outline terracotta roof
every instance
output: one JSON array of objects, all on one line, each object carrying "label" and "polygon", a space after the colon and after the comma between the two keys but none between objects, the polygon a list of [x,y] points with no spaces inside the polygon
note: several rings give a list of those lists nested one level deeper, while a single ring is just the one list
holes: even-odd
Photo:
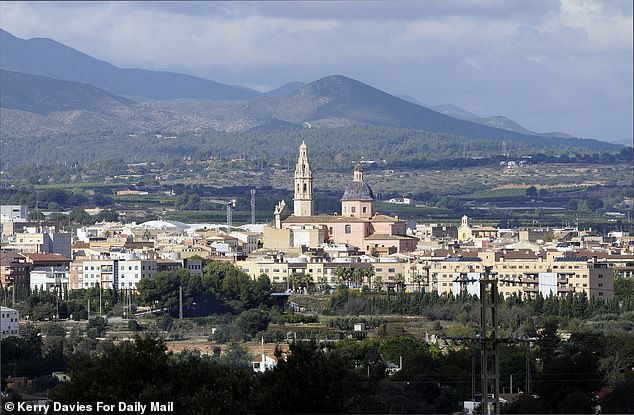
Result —
[{"label": "terracotta roof", "polygon": [[19,251],[13,250],[3,250],[1,251],[0,252],[0,264],[5,265],[7,265],[13,262],[20,260],[24,261],[25,257],[25,256],[20,253]]},{"label": "terracotta roof", "polygon": [[418,238],[407,235],[399,235],[377,234],[373,234],[366,237],[365,240],[417,240]]},{"label": "terracotta roof", "polygon": [[503,253],[503,257],[507,260],[512,259],[538,259],[544,256],[537,254],[533,251],[529,249],[523,249],[525,250],[520,250],[508,251]]},{"label": "terracotta roof", "polygon": [[72,245],[72,249],[83,249],[90,248],[90,243],[85,242],[81,241],[79,241]]},{"label": "terracotta roof", "polygon": [[69,262],[72,260],[57,254],[43,253],[25,253],[24,256],[29,260],[33,262],[36,261],[52,261]]},{"label": "terracotta roof", "polygon": [[303,216],[299,217],[294,215],[292,215],[287,218],[283,220],[283,223],[295,223],[299,224],[306,223],[316,224],[323,223],[361,223],[366,221],[359,218],[354,218],[342,216],[326,215]]},{"label": "terracotta roof", "polygon": [[401,222],[402,220],[392,216],[381,214],[377,214],[372,217],[369,219],[373,222],[395,222],[397,221]]}]

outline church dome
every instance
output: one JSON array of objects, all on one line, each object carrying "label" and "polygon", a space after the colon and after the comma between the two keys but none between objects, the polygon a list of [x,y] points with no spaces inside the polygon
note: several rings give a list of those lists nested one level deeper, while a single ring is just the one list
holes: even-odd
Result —
[{"label": "church dome", "polygon": [[349,183],[346,188],[344,192],[343,196],[341,200],[344,201],[372,200],[376,199],[375,198],[371,189],[369,185],[365,181],[361,180],[354,180]]}]

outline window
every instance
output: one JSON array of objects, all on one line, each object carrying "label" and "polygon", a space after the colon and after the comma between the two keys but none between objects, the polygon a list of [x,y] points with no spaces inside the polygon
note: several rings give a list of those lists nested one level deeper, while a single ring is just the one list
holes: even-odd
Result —
[{"label": "window", "polygon": [[395,272],[395,268],[388,268],[388,272],[390,273],[394,273]]},{"label": "window", "polygon": [[351,225],[345,225],[345,232],[346,234],[350,234],[351,232]]},{"label": "window", "polygon": [[603,287],[603,283],[599,283],[598,285],[599,287]]},{"label": "window", "polygon": [[362,211],[364,214],[367,213],[367,207],[363,207],[362,210]]},{"label": "window", "polygon": [[356,207],[352,206],[354,207],[351,207],[351,213],[356,213]]}]

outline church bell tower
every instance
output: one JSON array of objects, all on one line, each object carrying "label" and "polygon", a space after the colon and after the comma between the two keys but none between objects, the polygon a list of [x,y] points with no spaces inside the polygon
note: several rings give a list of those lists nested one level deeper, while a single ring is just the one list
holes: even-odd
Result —
[{"label": "church bell tower", "polygon": [[313,193],[313,179],[308,157],[308,153],[306,144],[303,141],[299,148],[299,155],[294,176],[294,216],[314,216]]}]

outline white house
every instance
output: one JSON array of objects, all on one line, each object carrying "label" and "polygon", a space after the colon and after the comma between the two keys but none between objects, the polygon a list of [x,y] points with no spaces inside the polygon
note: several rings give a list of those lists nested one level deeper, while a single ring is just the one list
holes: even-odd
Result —
[{"label": "white house", "polygon": [[19,336],[19,313],[17,310],[5,307],[0,307],[0,337],[3,338],[11,336]]}]

